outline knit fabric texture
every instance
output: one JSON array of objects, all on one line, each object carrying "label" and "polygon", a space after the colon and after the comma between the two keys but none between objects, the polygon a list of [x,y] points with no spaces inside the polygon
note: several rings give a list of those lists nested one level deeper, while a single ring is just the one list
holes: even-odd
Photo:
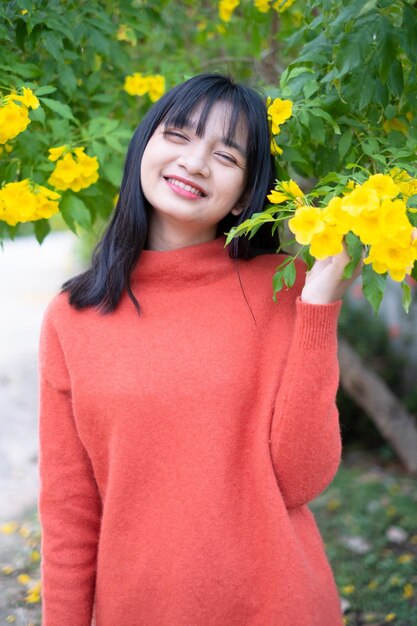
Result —
[{"label": "knit fabric texture", "polygon": [[341,458],[341,436],[335,399],[339,378],[337,355],[337,322],[341,301],[319,306],[300,301],[306,268],[299,263],[296,285],[272,298],[272,275],[283,258],[272,253],[238,261],[230,259],[223,235],[211,241],[168,251],[143,250],[133,271],[130,284],[144,312],[139,316],[126,292],[115,311],[105,315],[92,307],[78,311],[69,305],[67,293],[56,294],[46,310],[41,329],[39,360],[40,384],[40,486],[39,507],[42,530],[42,573],[43,626],[222,626],[342,626],[338,592],[315,519],[307,504],[331,483]]}]

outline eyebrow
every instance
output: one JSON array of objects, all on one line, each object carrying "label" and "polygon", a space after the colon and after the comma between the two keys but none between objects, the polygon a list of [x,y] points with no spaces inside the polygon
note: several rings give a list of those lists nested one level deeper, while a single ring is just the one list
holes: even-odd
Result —
[{"label": "eyebrow", "polygon": [[[242,156],[245,160],[247,156],[245,148],[241,146],[241,145],[230,139],[225,138],[227,137],[223,137],[219,139],[225,146],[233,148],[237,150]],[[195,131],[195,124],[191,124],[190,122],[186,120],[182,126],[183,127]]]}]

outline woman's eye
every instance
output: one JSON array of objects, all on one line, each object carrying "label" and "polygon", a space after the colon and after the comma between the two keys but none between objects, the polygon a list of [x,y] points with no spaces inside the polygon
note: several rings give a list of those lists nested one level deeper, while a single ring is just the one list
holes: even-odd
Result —
[{"label": "woman's eye", "polygon": [[186,140],[187,138],[185,135],[179,132],[171,130],[165,130],[163,133],[164,137],[177,138],[177,139]]},{"label": "woman's eye", "polygon": [[235,158],[229,154],[223,153],[217,153],[218,157],[219,156],[230,163],[237,164],[237,162]]}]

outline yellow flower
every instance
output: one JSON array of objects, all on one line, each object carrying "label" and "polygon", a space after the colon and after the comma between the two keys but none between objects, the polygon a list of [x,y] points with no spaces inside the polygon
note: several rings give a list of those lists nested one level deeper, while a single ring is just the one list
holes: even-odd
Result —
[{"label": "yellow flower", "polygon": [[30,557],[31,561],[34,562],[39,562],[41,558],[40,552],[37,550],[35,550],[31,552]]},{"label": "yellow flower", "polygon": [[254,0],[254,5],[260,12],[264,13],[268,12],[270,8],[270,4],[271,0]]},{"label": "yellow flower", "polygon": [[11,521],[13,522],[4,523],[0,526],[0,530],[2,533],[7,535],[12,534],[17,530],[18,526],[17,522]]},{"label": "yellow flower", "polygon": [[287,181],[282,181],[277,185],[279,190],[272,190],[267,197],[272,204],[280,204],[288,200],[295,199],[297,203],[301,206],[302,202],[301,201],[304,195],[302,191],[298,185],[291,179]]},{"label": "yellow flower", "polygon": [[345,594],[351,594],[355,592],[355,586],[353,585],[347,585],[343,587],[342,588],[342,592]]},{"label": "yellow flower", "polygon": [[327,502],[326,507],[327,510],[332,511],[338,510],[340,508],[341,504],[340,500],[336,499],[337,498],[332,498]]},{"label": "yellow flower", "polygon": [[71,152],[67,152],[61,159],[57,161],[55,168],[48,180],[49,183],[57,189],[62,190],[70,189],[77,192],[97,182],[99,176],[98,171],[99,166],[97,157],[90,157],[84,153],[85,147],[76,148]]},{"label": "yellow flower", "polygon": [[294,4],[295,0],[276,0],[276,1],[273,5],[274,10],[275,10],[279,13],[283,12],[289,8]]},{"label": "yellow flower", "polygon": [[31,121],[28,114],[28,110],[26,106],[17,104],[11,100],[8,100],[4,106],[0,106],[0,144],[4,144],[15,137],[26,129],[30,122]]},{"label": "yellow flower", "polygon": [[39,582],[30,588],[29,587],[28,593],[25,598],[26,603],[36,603],[40,602],[41,598],[40,596],[41,590],[41,583]]},{"label": "yellow flower", "polygon": [[396,233],[394,238],[382,238],[376,243],[371,245],[368,256],[364,261],[365,264],[372,264],[374,271],[381,274],[388,272],[391,278],[395,281],[401,282],[411,270],[415,257],[412,246],[410,242],[410,238],[404,237],[403,233]]},{"label": "yellow flower", "polygon": [[341,207],[351,215],[355,217],[362,212],[365,208],[369,211],[379,208],[380,202],[377,192],[373,189],[363,189],[363,186],[357,186],[355,189],[343,197]]},{"label": "yellow flower", "polygon": [[219,18],[224,22],[228,22],[230,21],[234,11],[240,4],[240,0],[220,0],[218,7]]},{"label": "yellow flower", "polygon": [[390,613],[386,615],[384,619],[385,619],[385,621],[389,622],[393,621],[396,617],[396,614],[394,613]]},{"label": "yellow flower", "polygon": [[129,43],[132,45],[136,45],[137,41],[137,38],[134,30],[130,27],[126,25],[122,24],[123,25],[120,25],[117,32],[116,37],[118,41],[124,41]]},{"label": "yellow flower", "polygon": [[353,220],[350,214],[343,210],[342,205],[342,199],[339,197],[333,197],[328,204],[323,210],[323,218],[327,224],[332,225],[336,230],[338,232],[343,235],[351,230]]},{"label": "yellow flower", "polygon": [[270,150],[271,148],[271,154],[274,156],[278,156],[282,154],[284,152],[283,151],[278,145],[273,137],[271,139]]},{"label": "yellow flower", "polygon": [[27,574],[21,574],[17,576],[17,578],[18,582],[23,585],[26,585],[32,581],[32,578]]},{"label": "yellow flower", "polygon": [[11,614],[7,616],[5,620],[8,623],[14,623],[16,621],[16,617],[13,615]]},{"label": "yellow flower", "polygon": [[339,254],[343,249],[343,243],[342,245],[343,235],[334,226],[326,225],[323,231],[313,236],[310,247],[310,252],[313,257],[317,259],[323,259],[327,257]]},{"label": "yellow flower", "polygon": [[3,574],[8,575],[9,575],[14,572],[14,568],[10,566],[2,566],[1,570]]},{"label": "yellow flower", "polygon": [[372,590],[378,588],[378,582],[374,580],[371,580],[368,584],[368,588]]},{"label": "yellow flower", "polygon": [[153,75],[148,78],[148,84],[149,96],[152,102],[157,101],[165,92],[165,78],[161,75]]},{"label": "yellow flower", "polygon": [[272,134],[275,135],[279,134],[280,131],[279,126],[292,116],[292,100],[284,100],[277,98],[267,107],[268,116],[271,126]]},{"label": "yellow flower", "polygon": [[373,189],[376,191],[380,199],[392,199],[399,195],[401,189],[395,183],[391,176],[387,175],[380,174],[376,174],[369,177],[367,181],[362,185],[362,190]]},{"label": "yellow flower", "polygon": [[321,209],[311,206],[302,206],[296,209],[294,217],[287,222],[290,229],[295,235],[296,241],[302,245],[306,245],[310,244],[314,236],[323,231],[325,226],[322,215]]},{"label": "yellow flower", "polygon": [[272,204],[280,204],[287,201],[289,199],[287,194],[285,194],[279,191],[273,190],[269,195],[268,193],[267,197]]},{"label": "yellow flower", "polygon": [[149,87],[148,78],[143,76],[141,73],[135,73],[130,75],[125,78],[124,86],[124,90],[130,95],[136,95],[141,96],[145,95],[148,91]]},{"label": "yellow flower", "polygon": [[17,182],[7,183],[0,191],[0,220],[4,221],[13,227],[19,222],[25,222],[48,218],[59,211],[59,206],[57,200],[61,197],[57,193],[42,186],[33,184],[27,179]]},{"label": "yellow flower", "polygon": [[288,197],[292,197],[297,198],[303,197],[303,193],[299,186],[291,179],[290,180],[281,182],[281,186],[284,193],[287,193]]},{"label": "yellow flower", "polygon": [[49,154],[48,159],[53,162],[54,162],[59,158],[60,158],[63,153],[68,149],[68,145],[63,145],[55,148],[51,148],[48,150]]},{"label": "yellow flower", "polygon": [[417,179],[412,178],[406,170],[398,168],[393,168],[389,173],[394,180],[396,184],[399,188],[402,195],[405,200],[414,195],[417,194]]},{"label": "yellow flower", "polygon": [[410,583],[408,583],[404,586],[403,591],[403,596],[405,599],[409,599],[413,597],[414,595],[414,589],[412,584]]},{"label": "yellow flower", "polygon": [[24,105],[29,108],[36,109],[38,108],[40,104],[38,98],[34,94],[30,88],[22,87],[23,95],[10,94],[9,98],[15,101],[19,101]]},{"label": "yellow flower", "polygon": [[389,120],[384,120],[383,125],[383,129],[387,134],[392,130],[394,130],[402,133],[406,136],[408,136],[409,130],[408,126],[403,122],[397,118],[393,118]]},{"label": "yellow flower", "polygon": [[409,553],[407,553],[402,555],[396,560],[400,563],[403,564],[405,564],[410,562],[414,559],[414,555]]}]

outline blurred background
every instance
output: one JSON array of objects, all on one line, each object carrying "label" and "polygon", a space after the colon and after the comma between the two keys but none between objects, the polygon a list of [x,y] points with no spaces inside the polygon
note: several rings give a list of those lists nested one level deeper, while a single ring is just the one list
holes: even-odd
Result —
[{"label": "blurred background", "polygon": [[[0,5],[0,96],[0,172],[3,191],[0,195],[0,422],[0,622],[40,625],[39,547],[41,538],[36,508],[38,484],[37,397],[37,353],[40,324],[45,307],[64,281],[83,269],[115,205],[128,141],[145,112],[168,88],[201,71],[222,71],[259,89],[265,97],[290,99],[294,112],[277,137],[277,178],[294,178],[306,192],[320,180],[326,185],[359,166],[374,172],[403,167],[416,179],[417,125],[417,11],[414,1],[248,1],[193,2],[125,0],[91,0],[87,3],[58,0],[12,0]],[[339,327],[341,382],[338,399],[344,448],[342,465],[332,485],[310,505],[321,529],[340,592],[346,624],[417,624],[417,335],[415,299],[404,313],[402,285],[388,279],[377,317],[364,297],[360,280],[353,285],[343,306]],[[9,95],[19,93],[26,118],[4,117]],[[406,280],[411,294],[415,296],[416,282],[411,276]],[[39,107],[23,91],[23,85],[37,96]],[[29,184],[11,188],[6,185],[27,180]],[[48,196],[38,185],[59,195]]]}]

